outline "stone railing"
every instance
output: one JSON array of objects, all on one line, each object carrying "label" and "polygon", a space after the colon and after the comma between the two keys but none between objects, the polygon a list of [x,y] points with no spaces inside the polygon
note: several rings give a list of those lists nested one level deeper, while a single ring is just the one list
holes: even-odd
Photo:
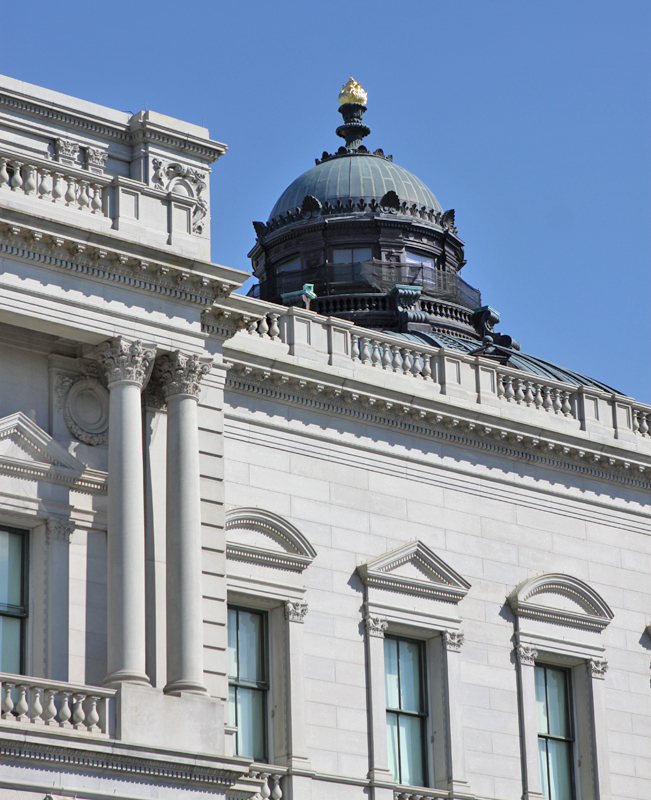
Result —
[{"label": "stone railing", "polygon": [[73,684],[25,676],[12,675],[0,673],[0,706],[1,710],[0,725],[43,727],[53,731],[67,732],[74,731],[95,736],[109,737],[110,703],[116,694],[115,690]]},{"label": "stone railing", "polygon": [[81,169],[70,168],[61,163],[34,158],[15,157],[5,152],[0,154],[0,190],[8,190],[58,204],[63,206],[108,217],[108,210],[104,201],[105,186],[111,181],[110,177],[99,176]]},{"label": "stone railing", "polygon": [[264,781],[261,788],[251,800],[281,800],[283,794],[280,785],[280,781],[283,776],[279,774],[254,770],[251,770],[248,776],[254,779]]},{"label": "stone railing", "polygon": [[537,376],[497,370],[497,396],[505,401],[568,417],[578,418],[576,402],[572,402],[574,398],[574,391],[576,387],[570,388],[565,384],[542,379]]}]

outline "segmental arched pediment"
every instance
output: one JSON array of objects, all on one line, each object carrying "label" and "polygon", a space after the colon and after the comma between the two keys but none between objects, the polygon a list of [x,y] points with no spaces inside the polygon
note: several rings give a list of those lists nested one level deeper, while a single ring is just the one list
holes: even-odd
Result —
[{"label": "segmental arched pediment", "polygon": [[316,551],[305,537],[296,527],[280,516],[268,511],[255,508],[235,508],[226,512],[226,553],[228,559],[255,563],[290,571],[301,572],[306,569],[316,556]]},{"label": "segmental arched pediment", "polygon": [[613,618],[613,613],[601,596],[587,584],[575,577],[563,574],[551,573],[531,578],[518,586],[508,597],[509,606],[517,616],[594,631],[602,631]]}]

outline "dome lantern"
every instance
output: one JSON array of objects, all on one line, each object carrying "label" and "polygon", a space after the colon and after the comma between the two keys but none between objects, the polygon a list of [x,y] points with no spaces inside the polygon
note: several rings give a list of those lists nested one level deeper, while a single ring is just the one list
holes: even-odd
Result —
[{"label": "dome lantern", "polygon": [[362,139],[370,134],[370,128],[362,123],[362,118],[366,110],[367,94],[357,82],[351,77],[343,87],[339,95],[339,110],[345,122],[336,129],[336,134],[346,140],[346,151],[353,152],[359,150],[362,145]]}]

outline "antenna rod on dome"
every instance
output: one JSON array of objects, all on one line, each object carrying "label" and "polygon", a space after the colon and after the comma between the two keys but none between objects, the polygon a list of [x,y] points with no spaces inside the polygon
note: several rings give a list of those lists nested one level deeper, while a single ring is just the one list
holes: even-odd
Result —
[{"label": "antenna rod on dome", "polygon": [[361,149],[366,150],[362,145],[362,139],[371,133],[370,128],[362,123],[362,118],[367,108],[367,94],[360,85],[351,76],[348,82],[343,86],[339,96],[339,110],[345,122],[336,129],[336,134],[346,140],[346,150],[352,153]]}]

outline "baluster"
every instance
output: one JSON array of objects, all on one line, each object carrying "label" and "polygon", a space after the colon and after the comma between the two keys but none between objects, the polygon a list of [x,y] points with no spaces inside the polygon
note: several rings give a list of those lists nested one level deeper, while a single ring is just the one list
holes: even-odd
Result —
[{"label": "baluster", "polygon": [[90,695],[88,701],[90,708],[85,720],[87,731],[92,732],[99,730],[98,724],[100,717],[97,709],[97,705],[99,698],[98,696]]},{"label": "baluster", "polygon": [[31,686],[32,698],[31,706],[29,710],[29,716],[33,724],[42,724],[41,716],[43,712],[43,707],[41,701],[42,686]]},{"label": "baluster", "polygon": [[561,397],[562,402],[562,406],[561,410],[564,416],[568,417],[572,416],[572,408],[570,400],[571,393],[567,390],[562,392]]},{"label": "baluster", "polygon": [[649,432],[648,415],[640,410],[639,415],[639,431],[642,436],[646,436]]},{"label": "baluster", "polygon": [[391,349],[388,343],[384,342],[381,343],[382,353],[382,368],[385,370],[391,368],[392,362],[392,354]]},{"label": "baluster", "polygon": [[543,404],[543,398],[542,385],[538,383],[534,386],[535,390],[535,404],[537,409],[541,408]]},{"label": "baluster", "polygon": [[271,792],[268,785],[268,780],[271,774],[267,773],[261,773],[260,777],[265,781],[260,791],[261,800],[267,800],[270,796]]},{"label": "baluster", "polygon": [[40,179],[38,193],[39,191],[39,199],[43,199],[52,192],[52,187],[51,171],[43,168],[39,170]]},{"label": "baluster", "polygon": [[504,378],[504,398],[509,402],[513,400],[515,396],[515,393],[513,389],[513,380],[511,376],[506,375]]},{"label": "baluster", "polygon": [[12,694],[15,684],[11,683],[3,683],[2,687],[4,691],[4,696],[2,702],[2,720],[14,721],[14,717],[13,713],[14,705]]},{"label": "baluster", "polygon": [[54,172],[53,175],[52,202],[58,202],[63,198],[66,186],[63,174],[58,172]]},{"label": "baluster", "polygon": [[423,364],[421,373],[424,380],[428,380],[432,379],[432,366],[431,362],[432,356],[426,353],[422,355],[422,360]]},{"label": "baluster", "polygon": [[281,775],[272,775],[271,779],[273,783],[273,787],[270,796],[271,800],[281,800],[283,795],[280,787],[280,783]]},{"label": "baluster", "polygon": [[36,170],[34,166],[27,164],[24,167],[24,181],[23,190],[26,195],[31,195],[36,193],[37,186],[36,179]]},{"label": "baluster", "polygon": [[72,716],[73,726],[76,730],[85,729],[84,721],[85,719],[85,714],[83,705],[86,695],[82,693],[76,693],[73,695],[74,707]]},{"label": "baluster", "polygon": [[55,702],[56,690],[48,688],[45,691],[46,702],[45,700],[45,707],[42,714],[42,718],[45,725],[50,726],[54,724],[57,711]]},{"label": "baluster", "polygon": [[11,184],[12,190],[19,189],[23,184],[23,180],[21,175],[21,171],[22,163],[17,161],[12,160],[10,163],[13,168],[13,175],[11,179]]},{"label": "baluster", "polygon": [[60,694],[62,701],[61,707],[58,715],[60,727],[67,728],[73,727],[69,721],[71,717],[70,700],[71,693],[63,690]]},{"label": "baluster", "polygon": [[553,391],[553,405],[554,413],[557,414],[561,413],[562,404],[560,396],[560,391],[557,387]]},{"label": "baluster", "polygon": [[375,339],[371,339],[371,365],[374,367],[381,365],[382,358],[381,354],[379,341]]},{"label": "baluster", "polygon": [[418,378],[422,371],[421,353],[413,350],[412,356],[412,360],[411,373],[414,378]]},{"label": "baluster", "polygon": [[90,202],[88,191],[89,189],[89,182],[80,179],[79,184],[78,200],[81,211],[85,209],[89,206]]},{"label": "baluster", "polygon": [[355,334],[351,332],[351,352],[352,360],[355,362],[359,360],[359,337]]},{"label": "baluster", "polygon": [[91,210],[93,214],[102,209],[102,187],[98,184],[93,184],[91,188],[93,191],[93,195],[91,203]]},{"label": "baluster", "polygon": [[526,381],[525,388],[524,399],[528,407],[530,407],[534,401],[533,385],[531,381]]},{"label": "baluster", "polygon": [[543,400],[542,405],[543,409],[547,412],[552,408],[551,392],[551,387],[547,386],[542,387],[543,396]]},{"label": "baluster", "polygon": [[497,394],[498,398],[503,398],[505,393],[504,380],[504,374],[497,372]]},{"label": "baluster", "polygon": [[29,710],[29,705],[26,696],[28,688],[27,686],[21,684],[16,687],[19,694],[19,698],[15,708],[17,722],[21,722],[27,719],[27,714]]},{"label": "baluster", "polygon": [[258,324],[258,320],[253,320],[248,326],[248,333],[251,335],[257,333]]},{"label": "baluster", "polygon": [[269,334],[270,338],[275,341],[280,339],[280,329],[278,320],[280,315],[276,313],[269,314],[270,321]]},{"label": "baluster", "polygon": [[404,375],[410,374],[411,366],[411,351],[407,348],[401,348],[402,360],[402,370]]},{"label": "baluster", "polygon": [[67,181],[67,188],[64,199],[65,199],[66,206],[70,206],[76,202],[76,184],[75,180],[73,176],[69,176],[63,179]]},{"label": "baluster", "polygon": [[258,333],[260,337],[264,337],[268,334],[269,328],[269,324],[268,324],[266,315],[259,321],[258,328]]},{"label": "baluster", "polygon": [[362,363],[365,364],[369,363],[371,359],[371,351],[369,347],[370,341],[369,337],[361,337],[361,341],[362,345],[360,354]]},{"label": "baluster", "polygon": [[521,404],[525,397],[523,390],[523,382],[519,377],[514,379],[516,386],[515,395],[515,399],[518,404]]},{"label": "baluster", "polygon": [[392,359],[392,364],[391,364],[393,372],[398,372],[402,367],[402,360],[400,354],[400,350],[399,346],[395,345],[391,345]]},{"label": "baluster", "polygon": [[7,169],[8,159],[0,156],[0,188],[2,188],[9,185],[10,177]]}]

